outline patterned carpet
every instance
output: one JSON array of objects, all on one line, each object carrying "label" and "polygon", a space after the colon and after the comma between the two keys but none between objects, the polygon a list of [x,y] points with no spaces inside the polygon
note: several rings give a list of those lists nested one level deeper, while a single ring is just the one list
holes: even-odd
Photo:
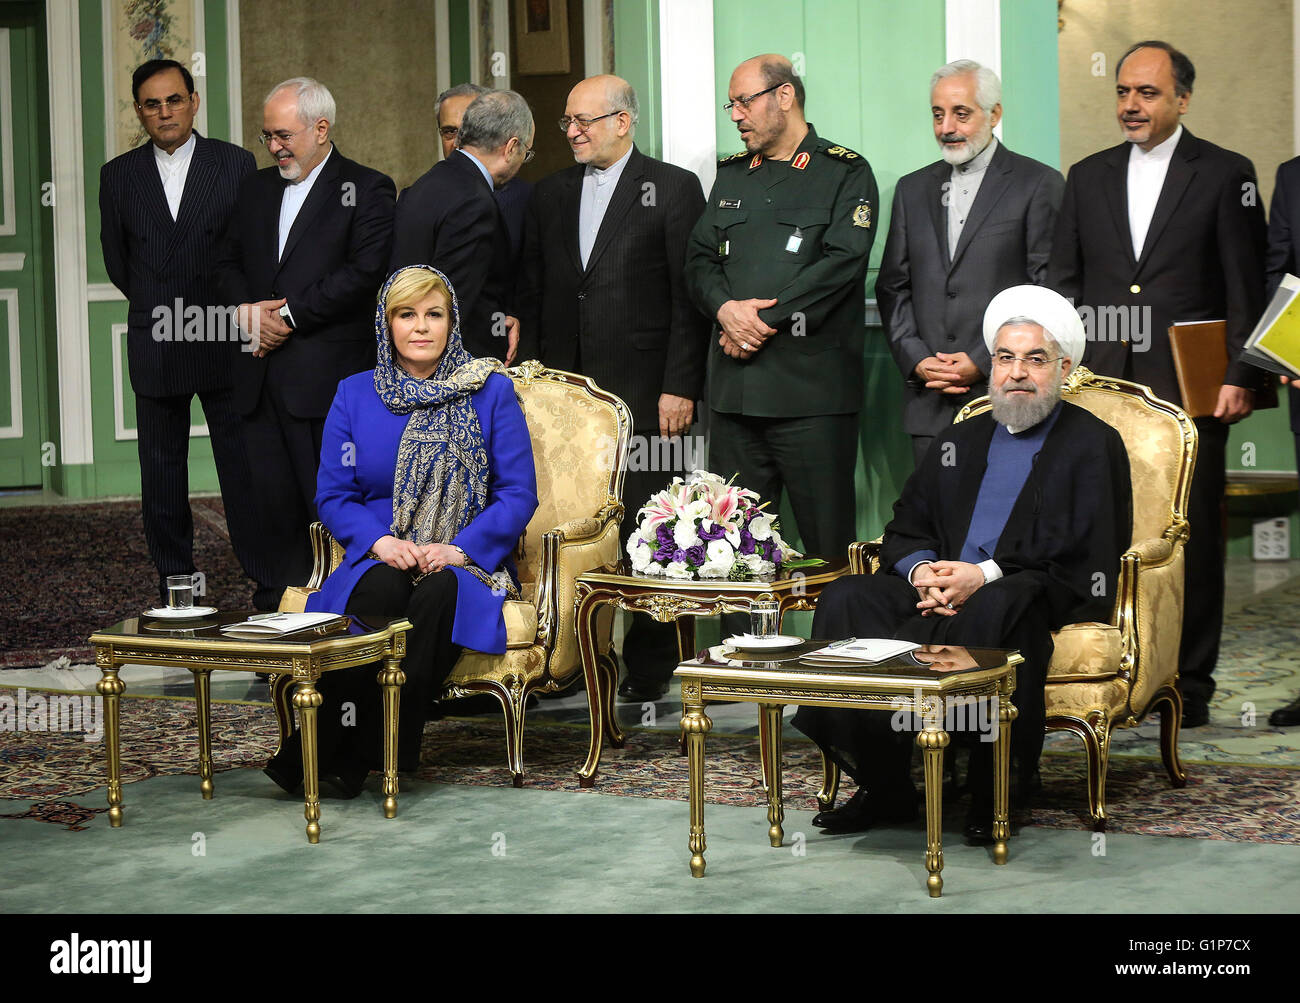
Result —
[{"label": "patterned carpet", "polygon": [[[1300,770],[1263,765],[1191,764],[1187,788],[1172,789],[1159,762],[1126,757],[1113,760],[1108,785],[1111,832],[1289,844],[1300,843]],[[75,733],[0,731],[0,798],[31,803],[0,814],[0,819],[40,819],[76,831],[104,809],[104,748]],[[122,713],[122,773],[127,784],[160,775],[196,774],[195,706],[189,699],[125,698]],[[504,767],[504,727],[499,719],[448,719],[428,724],[424,738],[422,781],[508,787],[511,779]],[[686,801],[688,790],[687,763],[670,732],[630,731],[624,750],[606,749],[595,793]],[[212,730],[215,770],[260,767],[273,749],[277,736],[273,713],[266,705],[226,703],[213,705]],[[709,737],[706,761],[706,799],[712,803],[760,808],[766,804],[757,776],[757,742],[752,738],[714,734]],[[575,770],[586,756],[586,728],[566,725],[531,725],[525,732],[526,785],[541,789],[579,791]],[[1033,812],[1032,825],[1086,831],[1085,758],[1071,753],[1047,753],[1042,764],[1044,790]],[[815,792],[820,783],[820,758],[809,742],[786,743],[784,785],[787,810],[815,810]],[[0,688],[0,706],[12,705],[16,691]],[[965,811],[963,805],[948,798],[945,813]]]},{"label": "patterned carpet", "polygon": [[[76,663],[93,658],[85,640],[90,634],[156,603],[157,573],[146,548],[139,501],[0,508],[0,581],[7,583],[0,595],[0,668],[40,666],[62,656]],[[230,547],[221,498],[191,498],[194,523],[194,552],[197,569],[203,572],[208,595],[220,605],[251,608],[251,584],[245,577]]]}]

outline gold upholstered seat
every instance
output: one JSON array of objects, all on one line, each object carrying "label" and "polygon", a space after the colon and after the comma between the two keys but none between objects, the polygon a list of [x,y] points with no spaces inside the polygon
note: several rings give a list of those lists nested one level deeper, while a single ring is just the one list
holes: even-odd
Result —
[{"label": "gold upholstered seat", "polygon": [[[1082,406],[1119,431],[1128,451],[1133,495],[1133,543],[1121,558],[1119,591],[1110,623],[1071,623],[1053,634],[1055,648],[1045,684],[1047,730],[1067,730],[1082,738],[1088,758],[1089,810],[1094,829],[1103,831],[1106,823],[1105,788],[1112,730],[1138,725],[1150,712],[1159,710],[1162,760],[1174,786],[1184,786],[1185,774],[1176,749],[1183,705],[1176,687],[1183,611],[1185,542],[1188,536],[1187,499],[1197,451],[1197,433],[1193,422],[1178,407],[1155,397],[1148,388],[1119,379],[1098,376],[1079,366],[1066,377],[1062,397],[1073,406]],[[877,572],[879,540],[850,546],[850,567],[854,574]],[[832,802],[838,781],[837,768],[827,759],[823,803]],[[988,411],[990,401],[985,396],[964,407],[955,422]]]},{"label": "gold upholstered seat", "polygon": [[[499,656],[465,649],[443,686],[439,699],[451,699],[489,692],[501,702],[506,722],[508,764],[515,786],[523,786],[522,741],[526,698],[534,691],[553,692],[573,684],[581,672],[574,622],[576,577],[583,572],[614,566],[619,557],[619,529],[624,509],[619,502],[627,459],[632,420],[624,402],[584,377],[544,367],[532,360],[508,371],[519,395],[532,442],[539,503],[522,539],[523,556],[517,559],[523,601],[506,601],[504,608],[508,650]],[[310,528],[316,563],[309,586],[286,591],[280,610],[301,610],[307,598],[342,561],[343,550],[321,523]],[[282,739],[290,729],[287,676],[280,676],[274,692]],[[598,649],[608,649],[612,616],[602,621]],[[599,696],[588,689],[588,700]]]}]

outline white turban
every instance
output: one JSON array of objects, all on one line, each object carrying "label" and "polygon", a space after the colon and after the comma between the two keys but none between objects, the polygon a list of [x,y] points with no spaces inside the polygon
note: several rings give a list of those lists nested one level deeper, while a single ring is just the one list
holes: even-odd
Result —
[{"label": "white turban", "polygon": [[990,354],[993,353],[998,330],[1009,320],[1016,318],[1029,318],[1048,332],[1075,366],[1079,365],[1086,345],[1086,335],[1081,319],[1072,304],[1058,293],[1042,286],[1025,284],[1008,288],[996,294],[986,309],[983,321],[983,335]]}]

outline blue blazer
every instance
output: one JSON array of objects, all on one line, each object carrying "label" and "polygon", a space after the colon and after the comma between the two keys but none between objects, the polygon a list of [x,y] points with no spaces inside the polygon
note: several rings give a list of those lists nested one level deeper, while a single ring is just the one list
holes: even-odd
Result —
[{"label": "blue blazer", "polygon": [[[374,390],[373,369],[341,380],[324,425],[316,501],[320,519],[345,549],[344,561],[326,580],[322,589],[308,597],[307,610],[344,612],[356,583],[376,563],[365,556],[375,541],[391,532],[394,474],[399,443],[409,416],[391,413]],[[452,540],[478,566],[491,572],[504,567],[518,581],[511,554],[538,504],[530,436],[510,379],[495,372],[470,399],[481,425],[488,458],[489,472],[487,507]],[[450,568],[459,578],[453,642],[481,652],[500,654],[507,650],[502,606],[505,599],[462,568]]]}]

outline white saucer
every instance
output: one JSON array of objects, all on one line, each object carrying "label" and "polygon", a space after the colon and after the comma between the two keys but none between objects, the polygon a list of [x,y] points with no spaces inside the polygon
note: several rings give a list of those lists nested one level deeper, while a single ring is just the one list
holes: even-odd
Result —
[{"label": "white saucer", "polygon": [[160,607],[145,610],[143,616],[163,620],[188,620],[201,618],[217,612],[216,607],[200,606],[195,606],[190,608],[178,609],[167,607]]},{"label": "white saucer", "polygon": [[777,651],[796,646],[804,642],[805,638],[785,635],[779,635],[768,638],[757,637],[747,634],[741,634],[725,639],[722,643],[732,648],[742,651]]}]

